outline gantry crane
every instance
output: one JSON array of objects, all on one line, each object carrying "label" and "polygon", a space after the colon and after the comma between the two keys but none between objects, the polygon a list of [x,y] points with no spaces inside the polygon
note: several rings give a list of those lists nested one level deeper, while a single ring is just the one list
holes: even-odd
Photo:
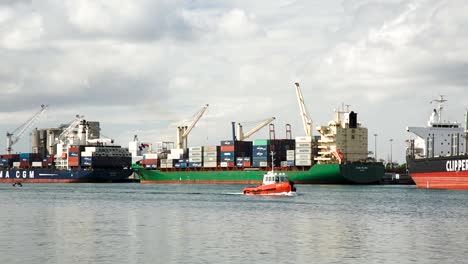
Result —
[{"label": "gantry crane", "polygon": [[237,140],[242,141],[246,139],[261,129],[266,126],[270,123],[275,120],[275,117],[271,117],[263,121],[255,127],[246,133],[243,132],[243,127],[241,123],[238,123],[237,129],[238,133],[238,137]]},{"label": "gantry crane", "polygon": [[21,125],[12,132],[7,132],[6,135],[7,139],[6,150],[8,154],[11,154],[12,150],[12,146],[18,142],[21,138],[22,135],[32,126],[36,123],[47,109],[49,105],[41,105],[41,109],[35,114],[27,121]]},{"label": "gantry crane", "polygon": [[300,86],[298,82],[295,83],[296,88],[296,92],[298,104],[300,109],[300,114],[302,119],[304,130],[307,136],[308,136],[312,137],[313,131],[312,120],[305,104],[303,95]]},{"label": "gantry crane", "polygon": [[188,142],[187,138],[191,131],[203,115],[207,109],[209,105],[207,104],[206,104],[199,110],[193,119],[189,126],[181,126],[177,127],[177,148],[182,149],[188,148],[187,147],[187,142]]}]

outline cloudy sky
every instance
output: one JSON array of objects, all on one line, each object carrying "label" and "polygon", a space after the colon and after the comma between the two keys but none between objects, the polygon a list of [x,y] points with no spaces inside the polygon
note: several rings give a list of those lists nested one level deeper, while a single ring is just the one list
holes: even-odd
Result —
[{"label": "cloudy sky", "polygon": [[[358,113],[358,118],[369,130],[369,150],[374,151],[374,133],[378,133],[377,142],[378,158],[389,157],[391,138],[393,159],[403,162],[407,126],[424,126],[433,106],[428,102],[440,94],[447,96],[445,119],[462,121],[464,110],[468,104],[468,2],[464,0],[353,0],[305,1],[285,0],[272,1],[146,0],[133,1],[103,0],[0,0],[0,131],[13,130],[40,109],[40,104],[49,104],[50,108],[37,127],[51,127],[71,121],[77,113],[91,120],[101,120],[102,133],[125,146],[137,133],[142,141],[175,141],[176,126],[190,120],[203,104],[211,105],[189,137],[189,145],[218,144],[220,140],[231,138],[231,121],[243,122],[247,131],[255,122],[274,115],[277,138],[285,137],[285,123],[291,123],[294,136],[304,135],[293,83],[299,80],[314,124],[326,124],[333,116],[333,110],[345,103]],[[14,150],[28,151],[29,135],[25,134]],[[266,138],[268,133],[265,129],[252,138]],[[2,139],[0,148],[6,148]]]}]

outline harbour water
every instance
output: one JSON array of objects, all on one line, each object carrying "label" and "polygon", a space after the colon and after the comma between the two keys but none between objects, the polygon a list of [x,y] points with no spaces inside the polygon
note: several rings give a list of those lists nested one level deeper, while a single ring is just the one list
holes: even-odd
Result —
[{"label": "harbour water", "polygon": [[468,191],[421,190],[413,186],[335,186],[301,185],[297,186],[298,195],[291,197],[258,197],[241,195],[242,185],[151,185],[129,184],[27,184],[20,188],[3,183],[0,187],[0,263],[220,263],[465,263],[468,256]]}]

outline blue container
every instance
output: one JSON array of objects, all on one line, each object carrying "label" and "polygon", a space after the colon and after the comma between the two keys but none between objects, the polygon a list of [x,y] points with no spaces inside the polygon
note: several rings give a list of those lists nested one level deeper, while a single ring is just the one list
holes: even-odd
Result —
[{"label": "blue container", "polygon": [[237,157],[236,160],[237,164],[239,162],[243,162],[244,160],[244,158],[242,157]]},{"label": "blue container", "polygon": [[257,151],[269,151],[270,149],[270,147],[269,146],[265,146],[262,145],[258,146],[253,146],[253,150],[254,152]]},{"label": "blue container", "polygon": [[32,155],[32,153],[20,153],[20,159],[29,159]]},{"label": "blue container", "polygon": [[295,165],[295,161],[289,161],[291,160],[287,161],[287,166],[294,166]]},{"label": "blue container", "polygon": [[220,161],[223,162],[234,162],[235,160],[235,153],[233,152],[221,152],[221,154]]},{"label": "blue container", "polygon": [[187,162],[184,162],[180,163],[180,168],[187,168],[188,164]]},{"label": "blue container", "polygon": [[181,167],[180,163],[175,163],[174,166],[176,168],[181,168]]},{"label": "blue container", "polygon": [[202,163],[200,162],[191,162],[190,164],[189,162],[189,167],[192,168],[200,168],[202,167]]},{"label": "blue container", "polygon": [[82,157],[81,160],[81,166],[83,166],[87,167],[92,166],[92,157]]},{"label": "blue container", "polygon": [[267,151],[253,151],[253,153],[252,153],[254,158],[257,157],[265,157],[265,158],[269,156]]},{"label": "blue container", "polygon": [[79,157],[80,155],[80,153],[78,152],[69,152],[69,156],[72,157]]}]

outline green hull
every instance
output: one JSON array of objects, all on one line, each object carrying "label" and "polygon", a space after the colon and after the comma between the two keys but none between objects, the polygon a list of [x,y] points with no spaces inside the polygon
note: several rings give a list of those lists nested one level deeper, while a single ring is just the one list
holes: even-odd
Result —
[{"label": "green hull", "polygon": [[[287,174],[291,180],[298,184],[372,184],[379,183],[384,175],[384,166],[380,163],[351,163],[349,164],[317,164],[307,170],[295,170],[279,171]],[[140,183],[177,183],[200,184],[257,184],[262,182],[264,170],[201,170],[148,170],[135,164],[133,167],[135,171],[140,177]]]}]

